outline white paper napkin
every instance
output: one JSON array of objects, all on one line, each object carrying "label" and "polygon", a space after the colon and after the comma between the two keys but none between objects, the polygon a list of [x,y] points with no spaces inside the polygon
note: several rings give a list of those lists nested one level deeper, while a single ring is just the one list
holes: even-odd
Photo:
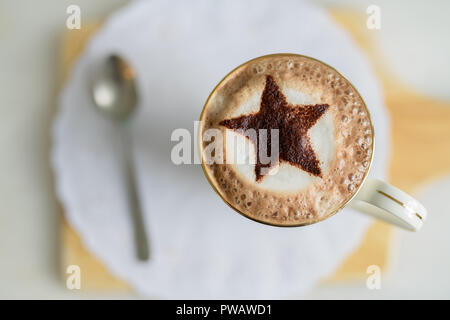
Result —
[{"label": "white paper napkin", "polygon": [[[378,83],[367,61],[346,33],[321,9],[299,1],[158,1],[136,1],[112,15],[88,45],[61,94],[53,134],[54,141],[52,155],[58,195],[64,206],[67,219],[80,235],[86,247],[106,264],[111,272],[129,283],[140,292],[160,298],[288,298],[304,293],[322,278],[330,274],[357,247],[371,219],[347,209],[319,224],[298,228],[277,228],[255,223],[237,214],[224,204],[210,187],[199,165],[177,166],[171,162],[170,152],[175,143],[170,140],[172,131],[177,128],[187,128],[193,133],[193,121],[198,120],[203,105],[209,93],[225,74],[243,62],[261,55],[280,52],[300,53],[321,59],[341,71],[357,88],[366,101],[374,121],[377,143],[371,175],[381,178],[385,177],[389,145],[388,137],[389,125]],[[134,152],[139,190],[150,238],[151,260],[144,264],[136,260],[131,215],[127,212],[120,133],[114,125],[94,110],[89,95],[89,78],[92,67],[111,52],[120,53],[137,68],[140,103],[133,125]]]}]

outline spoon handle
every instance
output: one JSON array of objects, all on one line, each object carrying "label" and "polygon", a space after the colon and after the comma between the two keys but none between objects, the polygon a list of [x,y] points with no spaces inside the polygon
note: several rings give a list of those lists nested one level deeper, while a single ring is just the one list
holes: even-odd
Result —
[{"label": "spoon handle", "polygon": [[126,169],[128,188],[127,187],[128,193],[129,207],[132,215],[134,226],[137,258],[144,261],[149,259],[149,247],[147,233],[145,227],[145,223],[138,194],[135,177],[136,173],[134,167],[132,142],[130,128],[124,128],[126,146]]}]

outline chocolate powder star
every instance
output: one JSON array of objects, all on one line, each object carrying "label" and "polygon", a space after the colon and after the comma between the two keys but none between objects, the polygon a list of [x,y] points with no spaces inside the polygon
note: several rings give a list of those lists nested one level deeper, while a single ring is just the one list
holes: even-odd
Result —
[{"label": "chocolate powder star", "polygon": [[265,175],[261,172],[262,168],[270,168],[276,165],[272,163],[266,164],[261,163],[259,152],[259,129],[267,129],[267,150],[271,151],[271,129],[279,129],[279,161],[287,161],[292,165],[296,166],[313,175],[317,176],[321,176],[321,171],[318,160],[313,149],[307,132],[325,112],[329,106],[328,104],[302,105],[292,105],[287,102],[285,97],[271,75],[267,75],[265,87],[262,94],[260,108],[258,112],[250,115],[245,115],[235,118],[221,121],[220,124],[228,128],[242,133],[250,128],[256,130],[256,141],[250,139],[255,147],[257,157],[255,167],[256,181],[260,181]]}]

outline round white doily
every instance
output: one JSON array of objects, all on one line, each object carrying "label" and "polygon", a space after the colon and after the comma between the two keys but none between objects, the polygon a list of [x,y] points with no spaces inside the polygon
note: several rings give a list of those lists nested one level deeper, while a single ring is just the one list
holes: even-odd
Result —
[{"label": "round white doily", "polygon": [[[319,280],[328,275],[356,248],[371,219],[346,209],[326,221],[311,226],[298,228],[278,228],[259,224],[244,218],[228,208],[210,187],[199,164],[177,166],[171,163],[170,152],[175,143],[169,139],[174,128],[187,128],[193,133],[193,121],[198,120],[203,105],[209,93],[225,74],[243,62],[261,55],[279,52],[301,53],[323,60],[341,71],[357,88],[366,101],[374,122],[377,144],[371,175],[380,178],[385,177],[389,145],[389,120],[384,107],[378,83],[367,61],[349,37],[322,9],[297,1],[284,1],[282,5],[274,1],[158,1],[136,1],[112,15],[90,42],[75,68],[60,96],[58,113],[54,123],[52,156],[58,195],[64,206],[67,219],[80,235],[86,247],[104,263],[112,273],[126,281],[143,294],[161,298],[288,298],[305,292]],[[140,99],[139,108],[133,123],[134,155],[140,194],[150,238],[151,260],[145,263],[136,261],[131,217],[127,210],[122,172],[123,156],[120,140],[120,133],[112,123],[94,110],[89,95],[89,78],[92,67],[111,52],[120,53],[137,68]]]}]

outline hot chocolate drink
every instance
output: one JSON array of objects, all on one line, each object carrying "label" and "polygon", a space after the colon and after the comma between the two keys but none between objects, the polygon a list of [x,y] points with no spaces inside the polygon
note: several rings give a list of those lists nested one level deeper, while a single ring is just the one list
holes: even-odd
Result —
[{"label": "hot chocolate drink", "polygon": [[373,129],[369,114],[362,99],[350,83],[333,68],[312,58],[291,54],[281,54],[261,57],[248,62],[231,72],[215,89],[206,103],[201,117],[200,136],[200,145],[205,172],[213,187],[230,206],[251,219],[275,225],[290,226],[307,224],[319,221],[334,213],[352,198],[362,183],[369,169],[373,150]]}]

